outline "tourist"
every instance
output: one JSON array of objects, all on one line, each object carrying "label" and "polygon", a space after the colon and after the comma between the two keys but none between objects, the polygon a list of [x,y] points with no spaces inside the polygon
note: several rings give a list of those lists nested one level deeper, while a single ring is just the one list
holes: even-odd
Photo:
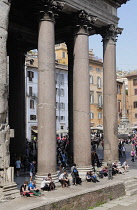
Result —
[{"label": "tourist", "polygon": [[46,182],[47,181],[49,187],[49,191],[54,190],[55,190],[55,184],[52,179],[51,174],[50,172],[46,178]]},{"label": "tourist", "polygon": [[43,178],[43,181],[41,183],[41,188],[40,186],[41,190],[45,191],[49,191],[49,186],[47,182],[46,178]]},{"label": "tourist", "polygon": [[134,162],[135,160],[136,153],[134,149],[132,149],[130,154],[131,156],[131,161]]},{"label": "tourist", "polygon": [[127,159],[124,163],[123,161],[122,168],[124,168],[125,173],[127,170],[128,172],[129,165],[128,167]]},{"label": "tourist", "polygon": [[91,182],[92,181],[94,183],[99,182],[98,178],[97,180],[97,175],[95,174],[91,171],[89,171],[88,173],[87,171],[86,178],[87,182]]},{"label": "tourist", "polygon": [[16,163],[15,161],[16,172],[16,176],[19,176],[20,174],[21,165],[21,161],[20,158],[17,158]]},{"label": "tourist", "polygon": [[61,183],[62,188],[67,187],[70,185],[69,182],[69,181],[66,171],[64,171],[64,172],[60,174],[59,179],[60,184]]},{"label": "tourist", "polygon": [[25,180],[23,185],[21,185],[20,190],[20,195],[23,195],[24,197],[24,195],[28,197],[30,197],[30,191],[28,189],[28,182],[26,181]]},{"label": "tourist", "polygon": [[33,161],[30,163],[30,171],[29,169],[30,175],[30,183],[32,181],[33,175],[35,171],[35,163],[37,162]]},{"label": "tourist", "polygon": [[36,196],[41,196],[41,194],[40,190],[36,188],[36,181],[32,181],[34,182],[30,182],[30,184],[28,186],[28,190]]},{"label": "tourist", "polygon": [[112,174],[112,163],[110,159],[109,160],[107,163],[108,173],[108,180],[112,179],[111,180],[113,179]]},{"label": "tourist", "polygon": [[78,171],[76,167],[76,166],[75,162],[71,168],[71,174],[73,181],[72,179],[73,185],[76,185],[76,179],[78,175],[79,177]]}]

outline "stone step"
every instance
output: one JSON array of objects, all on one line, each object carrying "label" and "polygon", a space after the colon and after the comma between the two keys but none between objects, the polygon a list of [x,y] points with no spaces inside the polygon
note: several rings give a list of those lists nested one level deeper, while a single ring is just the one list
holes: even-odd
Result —
[{"label": "stone step", "polygon": [[4,197],[5,197],[8,198],[6,197],[13,198],[20,197],[20,193],[19,190],[15,189],[13,190],[4,192]]},{"label": "stone step", "polygon": [[17,189],[17,187],[15,185],[14,187],[10,188],[3,189],[3,191],[4,193],[9,191]]},{"label": "stone step", "polygon": [[124,182],[125,186],[126,187],[130,185],[135,184],[137,183],[137,180],[133,179],[131,180],[129,180]]},{"label": "stone step", "polygon": [[135,183],[128,186],[126,186],[126,190],[128,190],[137,189],[137,183],[135,184]]},{"label": "stone step", "polygon": [[137,194],[137,188],[135,189],[133,189],[129,191],[125,190],[126,191],[126,195],[133,195]]}]

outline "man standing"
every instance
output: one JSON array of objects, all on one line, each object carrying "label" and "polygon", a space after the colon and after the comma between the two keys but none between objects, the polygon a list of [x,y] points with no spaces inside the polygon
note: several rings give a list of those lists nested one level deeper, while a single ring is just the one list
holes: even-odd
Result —
[{"label": "man standing", "polygon": [[111,180],[113,179],[112,174],[112,163],[110,159],[107,163],[108,171],[108,180],[112,179]]},{"label": "man standing", "polygon": [[71,168],[71,174],[73,181],[73,185],[76,185],[76,181],[78,174],[79,176],[78,171],[76,167],[76,165],[75,162]]}]

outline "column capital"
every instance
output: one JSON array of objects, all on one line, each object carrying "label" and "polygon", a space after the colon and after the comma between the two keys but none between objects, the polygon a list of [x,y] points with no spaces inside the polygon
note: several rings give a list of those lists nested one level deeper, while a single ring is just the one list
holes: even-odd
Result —
[{"label": "column capital", "polygon": [[74,17],[75,33],[76,34],[88,34],[88,31],[91,30],[93,25],[97,19],[97,17],[90,14],[89,14],[83,10],[78,11],[80,12],[75,13]]},{"label": "column capital", "polygon": [[101,34],[101,35],[103,39],[102,40],[103,42],[109,40],[113,41],[114,42],[118,41],[117,40],[118,34],[122,34],[123,28],[117,28],[115,25],[111,24],[106,26],[105,26],[100,29],[99,29],[98,33]]},{"label": "column capital", "polygon": [[35,0],[35,7],[36,13],[38,17],[38,19],[42,21],[46,20],[55,21],[55,19],[58,15],[58,11],[59,13],[63,8],[64,4],[62,1],[62,3],[58,1],[50,0]]}]

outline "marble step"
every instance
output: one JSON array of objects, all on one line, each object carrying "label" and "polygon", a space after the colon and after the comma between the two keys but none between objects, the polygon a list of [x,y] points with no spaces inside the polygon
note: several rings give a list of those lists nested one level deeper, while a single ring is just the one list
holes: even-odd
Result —
[{"label": "marble step", "polygon": [[137,194],[137,188],[135,189],[133,189],[129,191],[125,190],[126,191],[126,195],[133,195]]}]

